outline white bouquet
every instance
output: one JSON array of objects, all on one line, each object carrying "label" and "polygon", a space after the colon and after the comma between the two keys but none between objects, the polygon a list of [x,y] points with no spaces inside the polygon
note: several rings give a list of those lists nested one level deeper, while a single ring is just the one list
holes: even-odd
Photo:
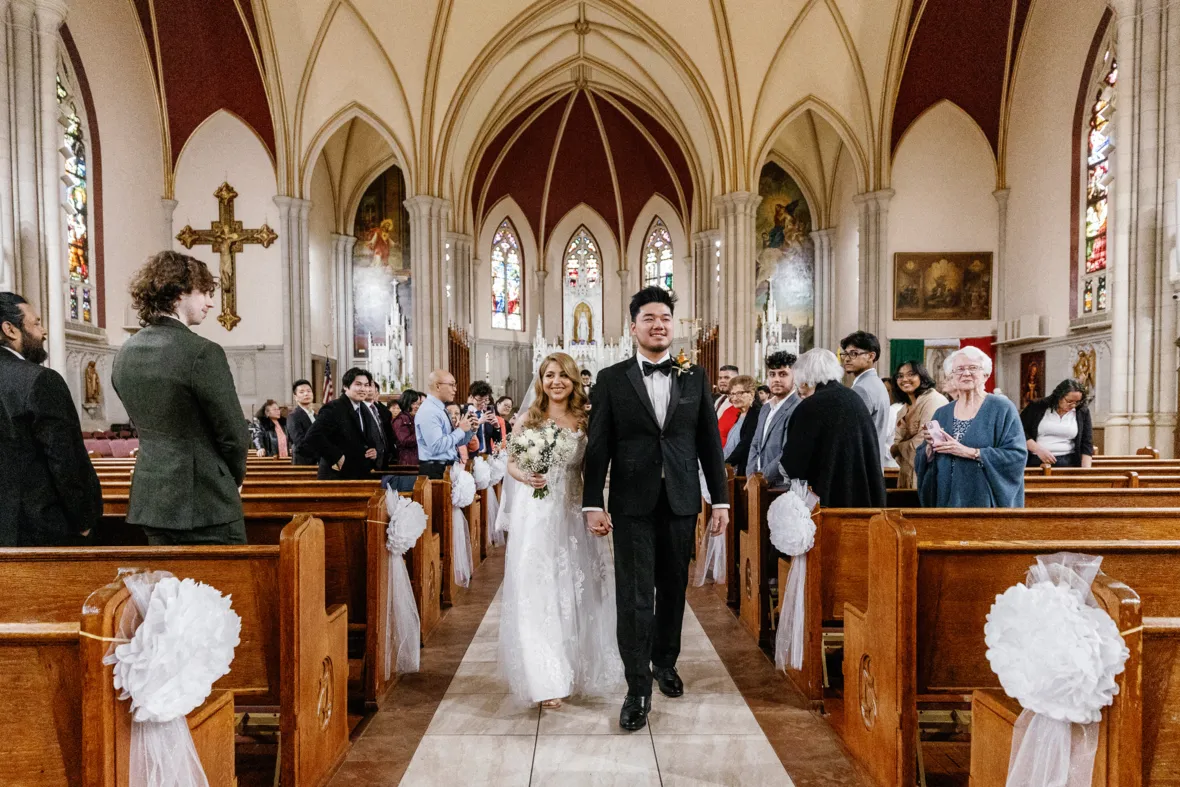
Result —
[{"label": "white bouquet", "polygon": [[[577,441],[572,432],[551,421],[541,427],[530,429],[524,429],[511,437],[508,447],[509,454],[515,461],[518,467],[525,472],[546,475],[553,467],[568,463],[573,457],[577,449]],[[534,499],[542,499],[548,496],[550,489],[546,486],[539,489],[534,489],[533,494]]]}]

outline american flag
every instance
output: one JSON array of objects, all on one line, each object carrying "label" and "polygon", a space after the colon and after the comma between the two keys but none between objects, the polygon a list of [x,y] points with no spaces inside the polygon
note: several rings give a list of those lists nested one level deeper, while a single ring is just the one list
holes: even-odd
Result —
[{"label": "american flag", "polygon": [[334,388],[332,376],[330,359],[326,359],[324,370],[324,375],[322,391],[322,403],[328,403],[334,399]]}]

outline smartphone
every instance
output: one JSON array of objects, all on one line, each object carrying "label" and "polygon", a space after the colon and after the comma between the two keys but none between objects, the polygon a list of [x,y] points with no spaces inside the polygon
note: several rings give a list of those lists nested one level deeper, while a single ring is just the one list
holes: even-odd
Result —
[{"label": "smartphone", "polygon": [[948,437],[946,433],[942,428],[938,421],[933,420],[925,424],[930,437],[930,441],[933,446],[937,446],[943,443],[947,442]]}]

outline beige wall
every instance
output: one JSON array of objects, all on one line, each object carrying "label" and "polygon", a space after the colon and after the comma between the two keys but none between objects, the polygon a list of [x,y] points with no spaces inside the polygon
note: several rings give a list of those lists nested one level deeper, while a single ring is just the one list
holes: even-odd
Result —
[{"label": "beige wall", "polygon": [[[178,162],[175,180],[175,199],[179,202],[174,214],[174,227],[177,232],[187,224],[197,228],[207,228],[217,215],[218,203],[213,195],[223,181],[227,180],[239,194],[235,204],[235,216],[248,228],[256,228],[264,222],[278,231],[278,209],[273,201],[276,191],[274,168],[267,151],[254,133],[237,118],[221,110],[209,118],[190,138]],[[227,332],[216,319],[220,314],[220,294],[215,307],[197,332],[223,345],[242,346],[280,346],[283,342],[283,310],[280,242],[276,241],[268,250],[253,244],[237,255],[237,310],[242,320],[232,332]],[[207,263],[215,271],[219,270],[219,256],[207,246],[195,246],[189,253]],[[173,247],[183,250],[177,241]]]},{"label": "beige wall", "polygon": [[889,205],[889,257],[883,272],[889,300],[881,306],[888,338],[961,338],[982,336],[994,332],[996,306],[993,286],[992,321],[893,321],[892,317],[893,254],[897,252],[996,251],[998,226],[997,204],[993,195],[996,185],[995,165],[989,144],[980,129],[959,107],[944,101],[924,114],[906,133],[894,158],[892,187],[896,192]]},{"label": "beige wall", "polygon": [[127,288],[132,273],[150,255],[164,247],[161,200],[164,190],[162,141],[158,106],[147,54],[132,5],[122,0],[88,0],[73,4],[67,21],[87,76],[93,99],[101,149],[101,171],[106,330],[110,344],[121,344],[129,334],[123,330],[130,301]]},{"label": "beige wall", "polygon": [[325,162],[321,156],[313,173],[310,195],[312,206],[309,213],[309,280],[310,304],[308,353],[332,358],[336,353],[331,348],[334,338],[335,269],[333,257],[332,240],[334,208],[331,184]]}]

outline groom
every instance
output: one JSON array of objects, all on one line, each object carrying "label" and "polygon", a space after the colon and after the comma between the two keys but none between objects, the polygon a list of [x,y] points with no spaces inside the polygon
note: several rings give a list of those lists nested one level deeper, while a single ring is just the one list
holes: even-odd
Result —
[{"label": "groom", "polygon": [[[708,380],[702,368],[678,364],[668,355],[673,333],[674,294],[653,285],[636,293],[630,302],[631,332],[640,347],[637,356],[602,370],[593,389],[588,443],[585,460],[583,506],[589,531],[600,537],[614,531],[618,643],[629,689],[620,714],[620,725],[629,732],[644,728],[650,708],[653,675],[662,693],[671,698],[683,695],[683,684],[675,668],[679,652],[689,564],[693,552],[696,519],[701,507],[698,459],[713,501],[711,533],[722,534],[729,520],[723,454]],[[609,464],[611,471],[610,514],[604,512],[603,490]]]}]

